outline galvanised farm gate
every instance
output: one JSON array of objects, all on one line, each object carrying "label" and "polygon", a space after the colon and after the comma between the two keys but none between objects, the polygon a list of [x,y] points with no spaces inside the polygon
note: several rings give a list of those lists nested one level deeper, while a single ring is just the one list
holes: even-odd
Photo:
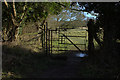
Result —
[{"label": "galvanised farm gate", "polygon": [[42,42],[42,47],[45,53],[49,55],[55,53],[60,53],[70,50],[77,50],[81,52],[82,52],[82,51],[87,49],[87,29],[82,29],[82,27],[75,28],[63,27],[65,28],[61,27],[57,27],[54,31],[53,29],[48,29],[48,25],[46,21],[45,23],[42,27],[42,36],[41,34]]}]

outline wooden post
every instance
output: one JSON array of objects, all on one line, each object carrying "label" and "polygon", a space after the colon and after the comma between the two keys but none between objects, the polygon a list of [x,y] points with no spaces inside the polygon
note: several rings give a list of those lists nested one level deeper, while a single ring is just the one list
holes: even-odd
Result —
[{"label": "wooden post", "polygon": [[57,33],[58,31],[58,54],[60,50],[60,43],[59,45],[60,41],[59,39],[61,38],[60,35],[61,37],[60,32],[60,28],[59,26]]},{"label": "wooden post", "polygon": [[48,30],[48,36],[49,40],[48,38],[49,42],[48,46],[49,48],[49,56],[50,54],[50,30]]},{"label": "wooden post", "polygon": [[85,37],[86,35],[85,40],[85,50],[86,52],[86,48],[87,40],[87,32],[86,30]]},{"label": "wooden post", "polygon": [[93,27],[94,29],[94,22],[91,18],[88,22],[87,27],[88,25],[88,51],[89,55],[93,54],[94,50],[93,35],[94,33]]},{"label": "wooden post", "polygon": [[42,49],[44,46],[43,40],[45,38],[43,37],[44,31],[42,29],[41,39],[42,45]]},{"label": "wooden post", "polygon": [[47,28],[48,26],[46,21],[46,56],[48,53],[47,41],[48,37],[47,39],[47,31],[48,29]]},{"label": "wooden post", "polygon": [[52,53],[52,29],[51,31],[51,55]]},{"label": "wooden post", "polygon": [[43,40],[44,38],[43,42],[44,40],[43,44],[44,42],[44,47],[43,48],[45,53],[45,24],[44,26],[44,37]]}]

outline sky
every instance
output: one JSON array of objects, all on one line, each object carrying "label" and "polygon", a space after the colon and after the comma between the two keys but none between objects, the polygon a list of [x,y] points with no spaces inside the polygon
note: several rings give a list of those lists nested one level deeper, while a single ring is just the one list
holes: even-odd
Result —
[{"label": "sky", "polygon": [[[97,16],[95,16],[89,13],[85,12],[82,13],[85,15],[84,21],[85,20],[87,20],[87,18],[90,19],[96,19]],[[71,17],[71,19],[75,20],[77,18],[75,17]],[[70,21],[70,19],[67,19],[67,21]]]},{"label": "sky", "polygon": [[[92,18],[96,19],[96,16],[93,15],[89,13],[85,12],[82,13],[85,15],[86,18],[85,19],[86,21],[87,17],[90,19],[94,19]],[[83,6],[83,11],[85,9]],[[77,5],[78,6],[79,6],[78,2]],[[93,10],[92,13],[94,13]],[[97,13],[97,15],[98,15],[98,14]]]},{"label": "sky", "polygon": [[[66,14],[66,16],[71,16],[67,18],[69,19],[64,20],[66,21],[70,21],[70,19],[73,20],[77,19],[76,18],[76,16],[72,16],[71,18],[72,11],[71,13],[70,10],[63,10],[61,15],[64,14]],[[87,12],[83,12],[80,14],[84,14],[85,18],[82,20],[87,20],[87,18],[90,19],[96,19],[97,16],[95,16]],[[79,6],[78,2],[77,5],[71,8],[76,9],[80,10],[79,9],[85,10],[84,9],[86,8],[82,7],[84,8],[79,7]],[[57,21],[61,21],[62,19],[62,15],[61,18]],[[91,12],[94,13],[94,11]],[[68,14],[65,13],[66,11],[67,13]],[[97,13],[96,15],[98,15]],[[55,20],[57,20],[56,18]],[[76,11],[76,13],[77,13],[77,12]],[[79,15],[79,12],[78,13]]]},{"label": "sky", "polygon": [[[97,16],[95,16],[87,12],[83,12],[83,13],[85,16],[84,20],[87,20],[87,18],[90,19],[96,19]],[[82,7],[84,8],[80,8],[78,2],[75,8],[79,9],[83,9],[84,10],[86,8]],[[75,20],[76,18],[77,17],[73,17],[71,18]],[[69,19],[66,21],[70,21],[70,19]],[[94,11],[91,12],[94,13]],[[69,12],[69,11],[68,10],[68,12]],[[97,13],[97,15],[98,15],[98,14]]]},{"label": "sky", "polygon": [[86,16],[85,20],[86,20],[88,16],[89,19],[94,19],[92,18],[96,19],[96,16],[89,14],[91,13],[84,12],[85,17]]}]

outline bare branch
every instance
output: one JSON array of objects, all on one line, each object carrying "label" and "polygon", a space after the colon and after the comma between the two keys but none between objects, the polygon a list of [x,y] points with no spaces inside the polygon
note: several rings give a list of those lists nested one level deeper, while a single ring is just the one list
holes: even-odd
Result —
[{"label": "bare branch", "polygon": [[[12,20],[12,21],[15,26],[19,26],[16,24],[16,21],[12,13],[10,11],[10,13]],[[6,0],[4,0],[6,7],[7,5],[8,11],[9,9],[8,4]]]},{"label": "bare branch", "polygon": [[6,0],[4,0],[5,4],[7,7],[8,9],[8,4]]},{"label": "bare branch", "polygon": [[13,0],[13,6],[14,16],[16,19],[16,11],[15,6],[15,2],[14,1],[16,0]]},{"label": "bare branch", "polygon": [[[21,19],[23,19],[23,18],[25,14],[26,13],[22,13]],[[24,5],[23,10],[24,11],[25,11],[26,5]]]},{"label": "bare branch", "polygon": [[15,26],[18,27],[18,24],[15,19],[12,13],[11,12],[12,21]]},{"label": "bare branch", "polygon": [[21,24],[24,18],[27,13],[28,9],[26,11],[26,6],[27,8],[26,3],[23,8],[24,13],[23,11],[21,18],[19,22]]}]

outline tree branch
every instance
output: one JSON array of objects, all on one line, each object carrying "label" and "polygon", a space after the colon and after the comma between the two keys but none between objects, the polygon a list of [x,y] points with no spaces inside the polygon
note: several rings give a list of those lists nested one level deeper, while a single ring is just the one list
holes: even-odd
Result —
[{"label": "tree branch", "polygon": [[[16,24],[16,21],[12,13],[10,12],[10,15],[12,19],[13,24],[16,26],[18,26],[18,24]],[[5,4],[7,7],[9,11],[10,11],[8,5],[7,1],[5,0],[4,0]]]},{"label": "tree branch", "polygon": [[[82,10],[74,9],[68,7],[63,4],[56,2],[54,2],[64,7],[65,8],[66,8],[70,10],[71,10],[82,12],[80,11],[84,12],[87,12],[91,14],[91,13],[86,10]],[[94,14],[93,14],[91,15],[98,16]]]},{"label": "tree branch", "polygon": [[26,9],[26,3],[23,8],[24,13],[23,11],[21,18],[19,22],[21,24],[25,16],[25,13],[26,15],[28,10],[24,10]]},{"label": "tree branch", "polygon": [[7,7],[8,9],[8,4],[6,0],[4,0],[5,4]]},{"label": "tree branch", "polygon": [[[27,12],[27,10],[23,13],[19,22],[16,21],[15,18],[13,18],[16,17],[16,13],[15,4],[14,0],[13,1],[13,5],[14,16],[13,15],[12,13],[10,13],[12,20],[13,24],[16,26],[18,26],[18,24],[21,24],[23,20],[25,15]],[[6,7],[7,5],[8,11],[9,9],[8,4],[6,0],[4,0]],[[23,8],[24,11],[26,6],[26,4]]]},{"label": "tree branch", "polygon": [[13,0],[13,6],[14,16],[16,19],[16,11],[15,6],[15,2],[14,1],[16,0]]},{"label": "tree branch", "polygon": [[19,22],[21,24],[24,19],[27,12],[27,9],[25,13],[23,13],[23,16],[22,14],[21,18]]},{"label": "tree branch", "polygon": [[85,11],[87,10],[82,10],[74,9],[70,8],[63,4],[56,2],[54,2],[64,7],[65,8],[69,9],[70,10],[81,11]]}]

